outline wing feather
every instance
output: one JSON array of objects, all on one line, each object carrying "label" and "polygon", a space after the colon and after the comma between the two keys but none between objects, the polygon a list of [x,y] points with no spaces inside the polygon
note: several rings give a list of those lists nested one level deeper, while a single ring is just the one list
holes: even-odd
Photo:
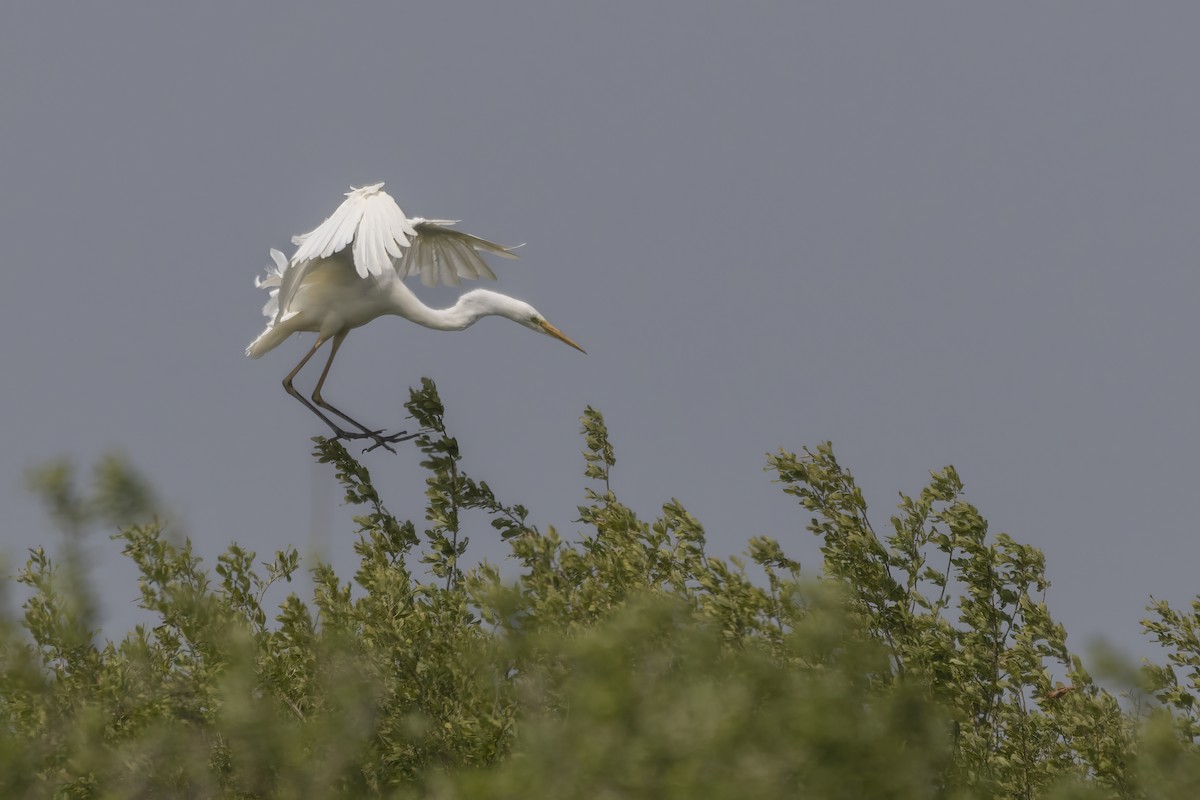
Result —
[{"label": "wing feather", "polygon": [[517,258],[513,247],[505,246],[449,228],[455,221],[415,219],[412,222],[417,234],[395,267],[401,277],[420,276],[423,284],[433,286],[440,282],[455,286],[459,285],[460,279],[496,278],[495,274],[479,254],[483,252],[511,259]]},{"label": "wing feather", "polygon": [[379,272],[374,274],[380,275],[392,269],[392,256],[388,246],[402,250],[393,237],[387,235],[386,223],[381,207],[373,206],[371,210],[374,217],[370,225],[364,225],[362,231],[369,238],[369,247],[375,254],[375,258],[378,262]]},{"label": "wing feather", "polygon": [[386,252],[376,252],[377,248],[381,251],[380,224],[376,206],[369,204],[364,207],[360,223],[357,228],[357,234],[354,238],[352,252],[353,262],[360,277],[365,278],[369,275],[379,276],[383,273],[384,265],[379,264],[379,255],[390,266]]},{"label": "wing feather", "polygon": [[443,284],[456,287],[460,285],[456,266],[453,257],[453,252],[450,250],[446,250],[441,253],[440,266],[440,272],[441,280]]},{"label": "wing feather", "polygon": [[[331,224],[328,241],[318,254],[319,258],[327,258],[333,254],[344,249],[353,242],[357,245],[362,239],[362,235],[356,236],[363,220],[371,207],[360,198],[351,198],[338,209],[342,211],[335,227]],[[365,278],[364,262],[356,258],[355,265],[360,276]]]},{"label": "wing feather", "polygon": [[350,246],[355,268],[359,276],[379,275],[392,266],[393,259],[399,258],[416,231],[393,198],[383,191],[381,183],[349,191],[346,195],[346,199],[321,225],[309,232],[292,238],[298,248],[292,258],[292,264],[326,258]]},{"label": "wing feather", "polygon": [[459,260],[453,246],[449,241],[439,242],[438,252],[439,273],[441,281],[447,285],[456,286],[460,284]]},{"label": "wing feather", "polygon": [[481,277],[479,270],[479,266],[485,266],[482,260],[471,247],[461,240],[452,239],[447,241],[455,257],[456,270],[459,275],[466,278],[477,279]]},{"label": "wing feather", "polygon": [[447,240],[448,250],[453,264],[455,273],[462,278],[473,279],[480,278],[474,263],[477,259],[471,249],[459,241],[455,240]]},{"label": "wing feather", "polygon": [[323,223],[311,231],[292,238],[297,249],[280,283],[279,312],[286,311],[311,262],[331,257],[344,250],[360,278],[380,277],[393,267],[401,278],[419,275],[424,285],[435,286],[440,283],[458,287],[462,278],[496,278],[495,274],[479,254],[485,253],[504,258],[517,258],[511,248],[452,229],[453,220],[408,219],[392,197],[383,191],[381,183],[348,191],[345,199]]},{"label": "wing feather", "polygon": [[328,221],[318,228],[314,236],[314,258],[325,258],[342,249],[353,239],[354,233],[365,209],[361,195],[355,194],[341,204]]},{"label": "wing feather", "polygon": [[426,286],[431,287],[438,286],[440,279],[440,260],[436,248],[430,244],[430,240],[419,236],[416,240],[417,248],[415,252],[406,253],[406,258],[411,256],[414,269],[420,270],[422,283]]}]

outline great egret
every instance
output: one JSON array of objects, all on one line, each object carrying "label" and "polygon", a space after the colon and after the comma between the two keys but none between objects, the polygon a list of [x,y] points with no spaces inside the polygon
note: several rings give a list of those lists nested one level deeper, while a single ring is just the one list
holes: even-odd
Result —
[{"label": "great egret", "polygon": [[[316,342],[283,381],[283,388],[332,428],[337,438],[374,440],[370,450],[410,438],[405,431],[391,435],[366,427],[325,401],[320,394],[334,359],[348,332],[386,314],[397,315],[434,330],[461,331],[485,316],[499,315],[586,352],[525,302],[481,288],[463,294],[452,308],[434,309],[423,304],[404,283],[403,278],[419,274],[424,285],[459,285],[461,278],[496,278],[477,251],[514,259],[512,249],[450,228],[457,221],[408,218],[380,183],[346,192],[346,200],[317,228],[292,240],[299,247],[289,262],[279,250],[270,250],[274,266],[254,284],[271,292],[263,311],[269,320],[264,331],[246,348],[247,357],[260,358],[296,332],[316,332]],[[308,402],[293,386],[294,378],[326,341],[331,341],[330,354]],[[358,431],[346,431],[319,409],[324,409],[354,426]]]}]

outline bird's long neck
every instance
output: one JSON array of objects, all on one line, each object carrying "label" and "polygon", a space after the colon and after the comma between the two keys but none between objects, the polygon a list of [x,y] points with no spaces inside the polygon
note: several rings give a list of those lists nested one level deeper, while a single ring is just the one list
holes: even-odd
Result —
[{"label": "bird's long neck", "polygon": [[445,309],[435,309],[425,305],[416,296],[401,280],[394,280],[389,283],[389,296],[392,313],[426,327],[437,330],[456,331],[465,329],[490,312],[483,312],[476,306],[466,301],[466,294],[453,306]]}]

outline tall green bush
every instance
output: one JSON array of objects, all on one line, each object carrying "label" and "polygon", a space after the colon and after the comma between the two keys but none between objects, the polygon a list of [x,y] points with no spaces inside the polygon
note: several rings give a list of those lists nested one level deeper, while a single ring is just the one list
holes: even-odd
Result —
[{"label": "tall green bush", "polygon": [[[90,494],[80,492],[67,464],[50,464],[31,479],[65,537],[59,557],[36,548],[15,578],[24,588],[22,618],[0,620],[0,796],[104,798],[536,797],[896,797],[1191,797],[1200,778],[1196,747],[1200,602],[1186,615],[1157,602],[1147,630],[1167,648],[1168,664],[1146,667],[1142,704],[1122,704],[1091,678],[1044,603],[1045,565],[1040,551],[989,530],[949,466],[914,497],[904,496],[882,535],[871,522],[862,491],[828,446],[770,455],[766,467],[803,509],[823,549],[823,569],[806,576],[775,539],[751,539],[744,560],[710,557],[701,524],[673,499],[649,522],[621,502],[611,486],[616,456],[601,415],[589,407],[582,417],[586,479],[577,538],[532,525],[527,508],[502,502],[487,484],[468,475],[435,386],[426,379],[405,404],[423,432],[415,441],[426,476],[426,506],[417,522],[389,512],[365,467],[336,442],[316,439],[315,457],[332,465],[348,502],[358,508],[357,571],[347,579],[326,563],[311,566],[312,592],[288,592],[302,565],[291,547],[265,560],[233,543],[209,570],[154,512],[153,493],[119,460],[102,461]],[[118,641],[100,637],[81,547],[87,529],[120,526],[114,538],[139,571],[140,603],[153,617]],[[491,535],[506,541],[520,575],[507,581],[495,565],[467,560],[470,538]]]}]

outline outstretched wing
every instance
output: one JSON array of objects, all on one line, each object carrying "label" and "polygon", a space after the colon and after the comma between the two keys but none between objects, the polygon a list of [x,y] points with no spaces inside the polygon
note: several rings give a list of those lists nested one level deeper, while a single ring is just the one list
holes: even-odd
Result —
[{"label": "outstretched wing", "polygon": [[461,278],[481,278],[496,279],[495,275],[478,253],[484,252],[508,259],[515,259],[514,248],[497,244],[450,228],[457,221],[449,220],[428,220],[418,218],[411,220],[416,233],[395,266],[401,278],[419,275],[423,284],[432,287],[440,282],[452,286],[459,286]]},{"label": "outstretched wing", "polygon": [[383,182],[346,192],[346,200],[319,226],[308,233],[293,237],[293,243],[299,246],[291,260],[293,265],[330,257],[353,243],[352,253],[354,266],[360,277],[378,276],[393,265],[393,260],[401,258],[410,238],[416,235],[416,231],[392,197],[382,190]]},{"label": "outstretched wing", "polygon": [[426,286],[435,286],[439,282],[456,287],[462,278],[496,278],[478,252],[485,252],[506,258],[515,258],[512,249],[450,228],[457,221],[445,220],[408,219],[392,197],[382,190],[383,183],[348,191],[345,201],[317,229],[292,238],[298,248],[291,260],[291,268],[282,288],[283,307],[288,304],[309,263],[333,256],[349,247],[354,267],[359,277],[380,276],[393,267],[401,278],[418,275]]}]

